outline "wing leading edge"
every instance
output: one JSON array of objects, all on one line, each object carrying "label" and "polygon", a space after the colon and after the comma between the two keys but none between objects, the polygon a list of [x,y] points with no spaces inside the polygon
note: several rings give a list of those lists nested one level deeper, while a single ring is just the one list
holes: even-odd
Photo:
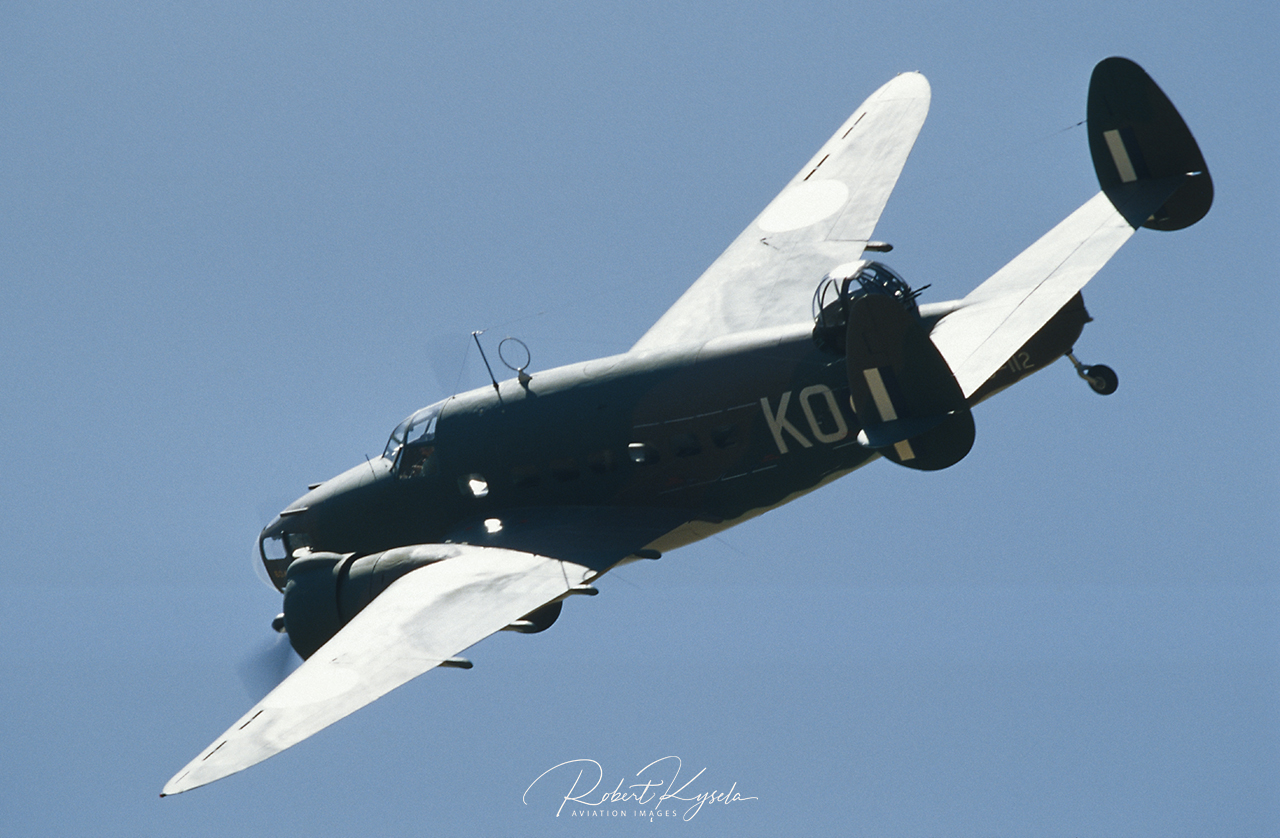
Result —
[{"label": "wing leading edge", "polygon": [[902,73],[871,95],[753,222],[632,348],[637,351],[687,342],[698,342],[742,331],[808,321],[812,294],[823,276],[835,266],[858,259],[867,245],[927,115],[931,94],[927,80],[919,73]]},{"label": "wing leading edge", "polygon": [[597,575],[582,565],[513,550],[452,544],[461,555],[419,568],[396,580],[293,673],[171,779],[163,789],[162,796],[187,791],[245,769],[297,743],[432,668]]}]

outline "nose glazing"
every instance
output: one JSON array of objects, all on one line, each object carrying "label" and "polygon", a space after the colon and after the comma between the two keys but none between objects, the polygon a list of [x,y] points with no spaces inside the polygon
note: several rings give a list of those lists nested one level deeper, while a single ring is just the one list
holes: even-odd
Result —
[{"label": "nose glazing", "polygon": [[291,560],[290,549],[281,519],[278,517],[262,530],[258,538],[258,554],[260,565],[265,572],[267,582],[279,591],[283,591],[285,585],[288,566]]}]

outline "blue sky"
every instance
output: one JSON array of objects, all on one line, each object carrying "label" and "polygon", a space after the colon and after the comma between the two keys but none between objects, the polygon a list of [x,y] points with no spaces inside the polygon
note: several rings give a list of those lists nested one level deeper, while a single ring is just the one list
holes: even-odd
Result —
[{"label": "blue sky", "polygon": [[[1,585],[0,810],[14,835],[424,834],[937,835],[1262,834],[1280,817],[1276,388],[1275,290],[1277,13],[1269,3],[972,4],[796,2],[783,5],[413,4],[5,4],[0,15],[0,382],[6,571]],[[707,266],[867,95],[901,70],[921,70],[933,84],[932,111],[876,234],[897,246],[884,260],[935,301],[962,295],[1097,191],[1081,122],[1092,64],[1117,53],[1142,63],[1179,108],[1199,140],[1218,190],[1212,213],[1186,232],[1139,232],[1084,292],[1092,316],[1077,353],[1120,372],[1120,392],[1099,399],[1061,363],[981,406],[974,452],[950,471],[924,475],[879,462],[759,520],[602,580],[600,597],[569,603],[554,630],[532,637],[500,635],[471,650],[475,670],[432,672],[290,751],[213,786],[161,801],[159,787],[256,699],[237,672],[269,643],[280,598],[253,577],[250,549],[260,526],[306,487],[379,452],[391,427],[417,407],[485,381],[467,333],[523,338],[538,369],[625,350]],[[572,778],[529,783],[564,760],[596,759],[610,785],[669,755],[680,756],[692,791],[735,790],[758,799],[703,809],[693,819],[555,815]]]}]

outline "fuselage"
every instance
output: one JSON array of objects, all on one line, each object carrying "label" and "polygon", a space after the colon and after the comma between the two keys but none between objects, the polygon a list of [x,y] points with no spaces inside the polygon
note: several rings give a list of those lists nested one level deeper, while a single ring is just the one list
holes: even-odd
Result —
[{"label": "fuselage", "polygon": [[[816,348],[809,325],[742,334],[668,350],[622,354],[537,373],[525,385],[514,379],[454,396],[441,405],[427,466],[410,470],[397,452],[359,465],[308,492],[263,530],[266,537],[285,534],[285,551],[305,550],[365,554],[407,544],[443,542],[474,521],[501,520],[507,510],[546,507],[661,508],[679,523],[654,549],[672,549],[778,505],[872,460],[877,455],[854,441],[860,426],[850,406],[843,358]],[[282,587],[288,555],[268,564],[274,582]]]},{"label": "fuselage", "polygon": [[[430,441],[418,444],[395,435],[383,456],[360,464],[311,490],[265,527],[259,542],[272,583],[283,590],[291,559],[310,551],[364,555],[405,545],[458,542],[524,547],[497,540],[492,529],[529,510],[635,510],[663,524],[634,547],[663,552],[705,537],[789,501],[875,459],[878,453],[856,442],[861,425],[851,406],[844,355],[820,347],[810,323],[725,336],[700,344],[621,354],[540,372],[527,381],[512,379],[457,395],[423,411],[432,414]],[[1075,341],[1088,316],[1078,295],[970,400],[974,404],[1063,355]],[[619,559],[613,556],[597,568],[602,571]]]}]

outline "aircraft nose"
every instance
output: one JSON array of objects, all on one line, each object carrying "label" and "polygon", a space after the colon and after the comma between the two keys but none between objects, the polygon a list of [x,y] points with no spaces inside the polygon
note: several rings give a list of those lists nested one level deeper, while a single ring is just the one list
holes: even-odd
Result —
[{"label": "aircraft nose", "polygon": [[287,568],[297,556],[310,550],[362,551],[362,536],[368,532],[367,519],[371,511],[377,512],[380,485],[391,479],[389,462],[381,459],[360,464],[320,484],[316,484],[272,519],[258,536],[258,557],[270,584],[282,592],[287,580]]}]

